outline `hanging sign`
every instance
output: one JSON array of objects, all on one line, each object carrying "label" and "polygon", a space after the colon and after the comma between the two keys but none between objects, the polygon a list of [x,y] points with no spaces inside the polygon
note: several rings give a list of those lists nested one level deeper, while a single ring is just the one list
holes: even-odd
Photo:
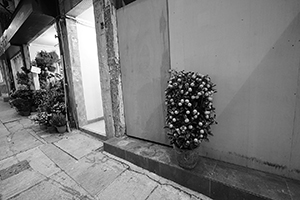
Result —
[{"label": "hanging sign", "polygon": [[40,74],[41,73],[41,69],[37,67],[33,66],[31,68],[31,72],[33,73]]}]

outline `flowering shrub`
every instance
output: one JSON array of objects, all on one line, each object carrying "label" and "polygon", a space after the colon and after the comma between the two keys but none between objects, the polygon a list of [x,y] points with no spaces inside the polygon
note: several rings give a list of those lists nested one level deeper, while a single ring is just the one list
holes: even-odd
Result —
[{"label": "flowering shrub", "polygon": [[58,114],[59,113],[63,113],[64,115],[65,111],[65,103],[63,102],[56,102],[52,107],[51,112],[54,113]]},{"label": "flowering shrub", "polygon": [[37,123],[47,125],[51,125],[50,119],[52,119],[53,114],[57,114],[60,113],[64,115],[66,114],[66,109],[64,97],[63,82],[63,80],[60,80],[53,83],[50,83],[48,88],[39,90],[34,93],[35,102],[38,106],[38,113],[34,120]]},{"label": "flowering shrub", "polygon": [[211,81],[209,76],[193,72],[179,71],[171,70],[170,80],[168,81],[168,85],[165,91],[166,97],[167,114],[166,119],[166,127],[170,130],[168,134],[170,141],[170,143],[181,149],[193,149],[199,146],[200,143],[204,140],[208,140],[208,135],[212,135],[211,130],[211,125],[215,123],[215,109],[212,102],[213,100],[212,95],[217,91],[214,89],[215,85]]},{"label": "flowering shrub", "polygon": [[37,114],[32,120],[37,123],[41,125],[48,125],[51,117],[51,114],[49,114],[46,112],[38,112]]}]

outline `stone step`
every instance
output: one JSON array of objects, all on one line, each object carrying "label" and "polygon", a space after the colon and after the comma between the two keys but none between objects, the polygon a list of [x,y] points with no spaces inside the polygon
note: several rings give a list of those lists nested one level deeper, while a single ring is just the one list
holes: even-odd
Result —
[{"label": "stone step", "polygon": [[174,157],[172,148],[152,143],[145,141],[127,137],[121,138],[113,138],[104,142],[104,150],[112,154],[150,171],[158,175],[173,181],[181,185],[203,194],[217,200],[232,200],[239,199],[260,200],[264,199],[289,200],[300,199],[300,181],[298,181],[259,171],[211,159],[205,157],[201,157],[199,162],[195,169],[189,170],[184,169],[178,166],[176,159]]},{"label": "stone step", "polygon": [[0,97],[0,100],[5,101],[3,102],[8,102],[9,100],[9,95],[6,93],[2,93]]}]

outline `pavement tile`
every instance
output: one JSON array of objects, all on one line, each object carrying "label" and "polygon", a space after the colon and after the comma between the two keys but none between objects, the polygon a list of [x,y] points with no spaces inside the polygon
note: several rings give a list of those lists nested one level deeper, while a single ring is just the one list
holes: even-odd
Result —
[{"label": "pavement tile", "polygon": [[0,160],[1,160],[10,156],[13,155],[13,151],[11,151],[10,147],[10,143],[8,141],[6,136],[2,136],[4,137],[0,137]]},{"label": "pavement tile", "polygon": [[0,112],[0,121],[3,123],[5,123],[21,119],[23,117],[19,115],[18,114],[14,109],[10,109],[5,111]]},{"label": "pavement tile", "polygon": [[71,177],[92,195],[96,195],[97,194],[111,183],[117,177],[126,169],[125,166],[118,162],[110,160],[106,160],[105,162],[99,162],[93,163],[88,159],[81,159],[74,167],[72,170],[68,171],[65,172]]},{"label": "pavement tile", "polygon": [[[155,189],[147,199],[148,200],[197,200],[197,199],[199,200],[199,198],[192,196],[171,186],[167,185],[160,185]],[[211,198],[206,198],[207,200]]]},{"label": "pavement tile", "polygon": [[34,148],[25,152],[23,152],[17,155],[16,158],[21,161],[23,160],[27,160],[29,163],[32,169],[42,174],[47,177],[49,177],[54,174],[60,171],[60,167],[59,169],[56,164],[52,161],[38,148]]},{"label": "pavement tile", "polygon": [[298,181],[289,179],[285,182],[287,182],[288,187],[290,191],[291,199],[294,200],[300,199],[300,181]]},{"label": "pavement tile", "polygon": [[14,156],[10,156],[12,157],[9,157],[0,161],[0,170],[4,169],[8,167],[17,163],[18,163],[18,161],[16,157]]},{"label": "pavement tile", "polygon": [[7,199],[20,193],[35,185],[46,178],[47,177],[45,177],[39,173],[33,170],[26,170],[0,182],[0,189],[1,187],[0,193],[2,197],[2,199]]},{"label": "pavement tile", "polygon": [[11,141],[9,141],[11,150],[15,153],[18,153],[38,146],[42,144],[42,142],[41,142],[34,137],[26,130],[20,130],[11,135],[11,138],[10,136]]},{"label": "pavement tile", "polygon": [[62,139],[55,143],[56,147],[57,146],[71,155],[77,159],[79,159],[86,155],[94,150],[98,149],[99,147],[103,146],[103,143],[100,141],[91,138],[81,134],[76,134]]},{"label": "pavement tile", "polygon": [[10,134],[10,133],[5,126],[1,123],[0,124],[0,137],[6,136]]},{"label": "pavement tile", "polygon": [[66,187],[54,181],[50,180],[47,180],[40,183],[26,191],[10,199],[13,200],[34,200],[32,199],[41,200],[88,200],[91,199],[84,195],[82,195],[78,192],[77,191],[72,189],[73,188]]},{"label": "pavement tile", "polygon": [[94,197],[93,197],[77,183],[64,172],[60,171],[62,172],[57,173],[50,177],[50,179],[64,186],[64,188],[68,190],[68,191],[72,191],[73,194],[77,194],[77,196],[87,197],[85,198],[88,199],[94,199]]},{"label": "pavement tile", "polygon": [[23,128],[27,129],[35,125],[33,121],[31,119],[27,118],[21,118],[23,119],[19,120],[19,122],[22,126]]},{"label": "pavement tile", "polygon": [[41,139],[45,143],[54,143],[62,139],[64,135],[62,134],[54,133],[50,133],[43,130],[35,131],[31,130],[33,129],[28,129],[30,133],[36,137]]},{"label": "pavement tile", "polygon": [[39,147],[42,152],[50,159],[59,167],[64,170],[67,171],[71,170],[78,162],[72,157],[67,154],[52,144],[46,144],[44,145]]},{"label": "pavement tile", "polygon": [[142,200],[147,198],[150,194],[158,185],[158,183],[150,179],[146,176],[138,173],[127,170],[123,173],[117,178],[101,192],[100,193],[97,197],[100,199],[120,200],[129,199],[137,199]]}]

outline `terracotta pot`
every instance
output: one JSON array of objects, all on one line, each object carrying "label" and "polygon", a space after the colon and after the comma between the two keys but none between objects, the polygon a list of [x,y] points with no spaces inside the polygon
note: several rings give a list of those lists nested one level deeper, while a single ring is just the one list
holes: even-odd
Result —
[{"label": "terracotta pot", "polygon": [[57,127],[56,128],[59,133],[63,133],[66,132],[66,125],[63,126]]},{"label": "terracotta pot", "polygon": [[180,149],[173,145],[173,147],[177,161],[178,161],[178,165],[183,168],[187,169],[191,169],[195,168],[197,164],[199,159],[198,150],[200,148],[196,148],[191,150]]}]

